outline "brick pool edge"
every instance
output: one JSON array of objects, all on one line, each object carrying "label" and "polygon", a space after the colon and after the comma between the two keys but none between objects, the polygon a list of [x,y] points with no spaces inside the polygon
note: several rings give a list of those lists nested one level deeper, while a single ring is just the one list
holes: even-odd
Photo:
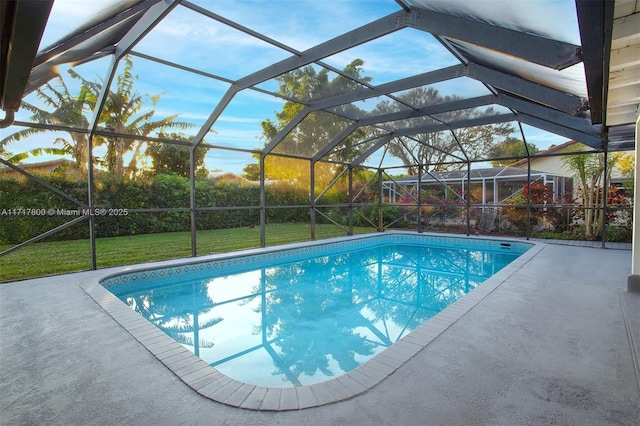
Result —
[{"label": "brick pool edge", "polygon": [[[137,313],[100,284],[101,278],[82,284],[81,288],[122,327],[145,348],[188,386],[206,398],[230,406],[253,410],[277,411],[294,410],[320,406],[349,399],[366,392],[390,376],[496,289],[511,275],[529,261],[544,247],[545,243],[531,243],[532,247],[504,268],[467,294],[389,347],[350,372],[321,383],[287,388],[265,387],[247,384],[230,378],[209,365]],[[182,263],[192,263],[193,259],[182,259]],[[135,265],[144,270],[146,265]]]}]

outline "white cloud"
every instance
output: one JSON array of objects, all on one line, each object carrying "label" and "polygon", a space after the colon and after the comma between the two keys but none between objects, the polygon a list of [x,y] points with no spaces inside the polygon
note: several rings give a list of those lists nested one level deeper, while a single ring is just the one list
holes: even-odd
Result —
[{"label": "white cloud", "polygon": [[236,123],[250,123],[254,124],[258,123],[258,125],[261,121],[260,119],[243,117],[239,116],[224,116],[226,117],[222,117],[217,121],[219,122]]}]

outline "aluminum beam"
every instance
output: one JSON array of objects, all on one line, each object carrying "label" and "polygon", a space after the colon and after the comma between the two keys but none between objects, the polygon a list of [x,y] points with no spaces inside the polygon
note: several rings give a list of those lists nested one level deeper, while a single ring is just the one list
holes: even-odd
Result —
[{"label": "aluminum beam", "polygon": [[192,141],[194,147],[199,144],[237,92],[278,76],[316,61],[391,33],[407,26],[408,12],[400,11],[365,25],[312,48],[248,75],[236,81],[219,103]]},{"label": "aluminum beam", "polygon": [[582,143],[600,151],[603,149],[603,139],[600,137],[589,135],[561,125],[525,114],[521,113],[517,115],[516,120],[532,126]]},{"label": "aluminum beam", "polygon": [[180,0],[165,0],[150,7],[144,14],[119,41],[116,46],[116,55],[119,59],[126,54],[147,34],[179,4]]},{"label": "aluminum beam", "polygon": [[355,159],[349,164],[349,167],[352,168],[358,165],[365,160],[374,153],[380,148],[389,142],[394,136],[393,134],[388,134],[390,135],[385,135],[381,137],[380,141],[379,141]]},{"label": "aluminum beam", "polygon": [[489,95],[468,99],[458,100],[446,103],[436,105],[432,105],[416,110],[407,110],[376,116],[367,117],[360,120],[350,126],[335,138],[313,157],[313,161],[317,161],[329,152],[350,134],[358,128],[366,126],[405,119],[417,118],[435,114],[488,105],[495,103],[495,97]]},{"label": "aluminum beam", "polygon": [[423,133],[431,133],[469,127],[470,127],[500,123],[512,121],[516,121],[518,116],[515,114],[502,114],[498,115],[495,115],[470,119],[446,124],[430,125],[398,130],[394,132],[394,136],[410,136]]},{"label": "aluminum beam", "polygon": [[255,85],[290,71],[304,66],[340,52],[365,43],[394,32],[407,26],[410,15],[404,11],[399,11],[365,25],[306,50],[298,55],[288,58],[242,78],[237,81],[238,87],[242,89]]},{"label": "aluminum beam", "polygon": [[485,67],[471,62],[468,67],[468,77],[472,78],[484,83],[538,103],[574,115],[581,111],[586,107],[582,98],[518,77]]},{"label": "aluminum beam", "polygon": [[548,67],[556,69],[563,69],[581,62],[580,51],[580,46],[529,33],[514,30],[489,24],[475,20],[418,8],[412,8],[412,15],[416,18],[411,22],[412,27],[440,36],[444,36],[478,45]]},{"label": "aluminum beam", "polygon": [[125,10],[117,9],[112,12],[114,15],[104,19],[100,20],[89,28],[85,26],[79,28],[74,32],[66,36],[57,42],[40,51],[33,65],[34,67],[39,65],[59,54],[61,54],[85,41],[106,30],[142,12],[161,0],[146,0],[127,8],[125,5]]},{"label": "aluminum beam", "polygon": [[[440,148],[430,144],[424,142],[418,139],[414,136],[402,136],[402,138],[399,137],[398,139],[408,152],[409,150],[403,138],[411,140],[436,151],[444,153],[454,158],[459,160],[459,162],[467,163],[469,161],[468,157],[463,149],[462,152],[465,157],[466,158],[462,158],[457,155],[453,154],[452,152],[448,152]],[[461,147],[458,141],[456,141],[460,147]]]},{"label": "aluminum beam", "polygon": [[272,139],[265,147],[262,151],[262,155],[266,155],[270,153],[301,121],[311,112],[309,108],[305,107]]},{"label": "aluminum beam", "polygon": [[359,122],[354,122],[348,126],[348,127],[335,137],[333,138],[331,142],[325,145],[317,154],[312,157],[312,162],[316,162],[329,152],[336,146],[345,139],[352,133],[357,129],[362,126]]},{"label": "aluminum beam", "polygon": [[297,50],[264,35],[256,31],[250,29],[220,15],[214,13],[200,6],[194,4],[188,1],[184,0],[181,5],[211,19],[215,20],[223,24],[249,35],[266,43],[270,44],[293,54],[297,55],[301,54]]},{"label": "aluminum beam", "polygon": [[606,100],[608,89],[608,75],[613,27],[614,1],[596,0],[575,0],[576,9],[583,48],[583,59],[591,113],[591,118],[594,124],[604,124],[605,120],[607,102]]},{"label": "aluminum beam", "polygon": [[313,110],[324,109],[383,95],[409,89],[453,79],[467,75],[464,65],[456,65],[429,72],[383,84],[367,89],[356,90],[348,93],[312,102],[308,106]]},{"label": "aluminum beam", "polygon": [[376,116],[367,117],[358,121],[362,125],[369,125],[405,119],[415,118],[429,115],[438,114],[473,108],[487,106],[496,103],[496,98],[491,95],[486,95],[473,98],[456,100],[449,102],[433,105],[426,106],[415,110],[408,110]]},{"label": "aluminum beam", "polygon": [[589,136],[600,137],[602,132],[601,126],[593,126],[588,119],[566,114],[542,105],[537,104],[516,98],[506,93],[500,93],[497,98],[495,103],[499,104],[525,114],[533,116],[544,120],[549,121],[585,134]]},{"label": "aluminum beam", "polygon": [[222,98],[214,110],[210,115],[206,121],[192,140],[191,143],[194,147],[200,144],[206,135],[233,98],[237,94],[238,90],[236,85],[232,84],[230,88],[226,91]]}]

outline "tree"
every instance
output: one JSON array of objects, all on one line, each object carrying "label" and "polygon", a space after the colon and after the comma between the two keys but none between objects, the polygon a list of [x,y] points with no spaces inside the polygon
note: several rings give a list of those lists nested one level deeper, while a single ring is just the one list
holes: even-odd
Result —
[{"label": "tree", "polygon": [[[25,101],[22,102],[22,108],[32,113],[31,120],[35,122],[72,128],[86,129],[89,123],[84,111],[93,104],[90,100],[94,97],[85,86],[81,87],[80,93],[76,96],[71,95],[63,79],[59,76],[55,79],[58,89],[52,83],[47,83],[36,91],[37,96],[51,111],[45,110]],[[86,134],[69,130],[70,139],[59,137],[53,142],[62,146],[62,148],[39,148],[12,156],[7,159],[11,162],[17,163],[31,156],[35,156],[45,153],[53,155],[69,155],[73,159],[76,168],[80,171],[81,175],[86,176],[88,165],[88,143]],[[4,146],[9,143],[16,142],[34,135],[51,131],[43,128],[29,128],[14,133],[0,141],[0,150],[4,151]],[[72,78],[81,78],[72,70],[68,70]]]},{"label": "tree", "polygon": [[[450,154],[465,158],[465,154],[471,160],[486,159],[497,138],[505,138],[514,131],[513,127],[508,122],[489,125],[465,128],[455,130],[455,136],[450,132],[423,133],[415,134],[410,138],[394,139],[389,146],[389,153],[402,160],[411,175],[417,174],[416,162],[426,167],[432,171],[437,171],[461,169],[465,164],[445,164],[455,160]],[[495,110],[490,107],[483,110],[459,110],[437,115],[437,121],[430,117],[422,117],[405,120],[397,124],[397,129],[412,128],[432,124],[450,123],[462,120],[476,118],[495,114]],[[422,106],[447,103],[461,99],[454,96],[440,96],[436,89],[420,87],[411,90],[403,96],[403,100],[412,105]],[[399,111],[399,105],[386,100],[377,105],[376,113],[385,114]]]},{"label": "tree", "polygon": [[5,150],[5,149],[1,144],[0,147],[0,158],[5,160],[9,160],[12,156],[13,158],[13,153],[9,151]]},{"label": "tree", "polygon": [[[303,103],[362,88],[360,84],[349,78],[339,75],[330,81],[328,70],[324,69],[318,72],[311,65],[290,72],[278,77],[280,93],[290,99],[298,99],[301,103],[287,101],[280,112],[276,112],[275,120],[267,119],[262,122],[263,137],[268,144],[304,107]],[[321,111],[309,114],[277,147],[277,152],[285,153],[309,158],[314,155],[328,143],[342,130],[348,126],[349,120],[343,119],[336,115]],[[359,141],[363,140],[366,134],[365,130],[359,128],[343,141],[340,149],[333,153],[328,154],[327,159],[339,161],[349,161],[365,150],[365,146],[355,144]],[[357,59],[345,67],[344,72],[362,81],[371,81],[371,77],[362,77],[364,61]],[[281,158],[269,157],[265,160],[269,163],[265,168],[270,178],[278,179],[284,163]],[[355,107],[350,104],[337,108],[342,112],[354,112]],[[308,177],[309,173],[307,166],[300,179]]]},{"label": "tree", "polygon": [[[187,178],[190,176],[190,152],[191,148],[189,146],[157,142],[150,142],[144,154],[150,156],[153,162],[152,170],[154,174],[171,172]],[[205,147],[197,147],[194,154],[196,174],[206,174],[207,170],[204,166],[204,160],[207,150]],[[179,133],[171,133],[167,134],[160,132],[158,137],[179,141],[188,142],[189,138]]]},{"label": "tree", "polygon": [[[133,62],[127,55],[124,60],[125,65],[122,73],[116,77],[116,91],[110,91],[98,122],[114,133],[143,137],[170,128],[187,129],[193,124],[175,121],[177,115],[154,121],[155,110],[142,111],[145,100],[134,88],[134,83],[137,77],[132,74]],[[76,96],[71,95],[63,79],[58,76],[59,89],[48,83],[36,91],[37,95],[51,111],[43,109],[24,101],[21,107],[33,113],[31,119],[35,122],[72,128],[87,129],[89,125],[88,115],[96,108],[96,102],[103,83],[88,81],[71,69],[67,72],[72,78],[81,81],[80,93]],[[106,165],[108,171],[118,177],[128,176],[134,179],[139,171],[137,164],[143,152],[144,141],[119,136],[105,137],[95,136],[94,141],[95,146],[107,144],[106,158],[95,158],[96,163]],[[58,137],[53,143],[62,145],[61,149],[51,148],[40,148],[12,157],[15,162],[30,156],[45,153],[56,155],[68,155],[72,157],[82,174],[86,175],[88,167],[88,143],[87,134],[68,130],[71,140]],[[30,128],[15,133],[0,141],[0,147],[38,133],[51,131],[47,129]],[[124,164],[124,155],[132,150],[132,158],[126,168]],[[149,98],[154,106],[162,95],[158,94]]]},{"label": "tree", "polygon": [[517,138],[507,137],[504,141],[494,146],[490,149],[489,154],[492,158],[497,159],[491,161],[492,166],[497,167],[505,167],[517,161],[522,158],[526,158],[527,154],[532,155],[540,151],[533,143],[527,143],[525,147],[525,142]]},{"label": "tree", "polygon": [[[100,123],[115,133],[145,137],[155,132],[160,132],[170,128],[183,130],[193,126],[189,123],[174,121],[178,115],[172,115],[163,119],[152,121],[155,113],[153,109],[142,112],[145,99],[134,88],[134,83],[138,77],[132,74],[133,61],[126,55],[124,70],[116,78],[116,91],[110,91],[100,116]],[[140,158],[145,141],[119,136],[106,137],[107,148],[106,161],[107,169],[117,177],[127,176],[134,179],[139,171],[137,164]],[[134,151],[127,167],[123,164],[126,152]],[[156,105],[162,94],[156,94],[150,98],[152,105]],[[94,93],[97,98],[97,85],[91,85]]]},{"label": "tree", "polygon": [[618,153],[618,157],[617,166],[621,173],[624,178],[628,179],[622,184],[627,194],[633,194],[634,187],[635,169],[636,163],[635,158],[635,154],[631,153]]},{"label": "tree", "polygon": [[[580,185],[578,189],[583,209],[585,228],[585,238],[590,240],[598,237],[601,233],[604,222],[602,207],[603,200],[602,193],[603,180],[605,167],[605,157],[604,153],[598,153],[596,154],[579,154],[569,155],[562,158],[563,163],[575,174],[579,181]],[[606,159],[607,163],[607,181],[610,180],[612,170],[620,155],[613,154]]]},{"label": "tree", "polygon": [[242,177],[252,181],[259,181],[260,179],[260,174],[259,165],[255,163],[250,163],[252,164],[247,164],[243,169]]}]

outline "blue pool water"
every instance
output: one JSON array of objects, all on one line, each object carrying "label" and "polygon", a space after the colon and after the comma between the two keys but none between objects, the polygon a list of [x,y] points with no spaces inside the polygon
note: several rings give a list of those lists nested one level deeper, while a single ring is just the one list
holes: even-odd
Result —
[{"label": "blue pool water", "polygon": [[224,259],[219,261],[146,271],[111,278],[101,283],[137,312],[222,373],[241,382],[268,387],[287,387],[318,383],[351,371],[401,338],[493,275],[528,249],[529,244],[411,235],[390,237],[357,238],[352,243],[326,244],[291,250]]}]

